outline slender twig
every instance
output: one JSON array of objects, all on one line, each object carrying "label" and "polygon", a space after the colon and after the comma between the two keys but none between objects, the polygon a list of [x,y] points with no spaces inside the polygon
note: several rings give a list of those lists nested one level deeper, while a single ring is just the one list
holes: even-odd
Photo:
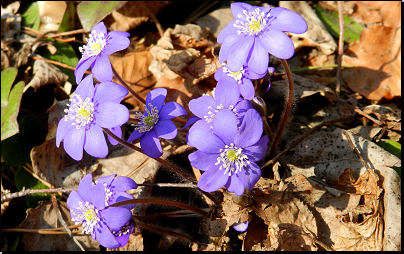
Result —
[{"label": "slender twig", "polygon": [[[293,72],[302,71],[311,70],[320,69],[337,68],[339,66],[338,64],[334,64],[334,65],[314,66],[298,67],[289,69]],[[350,65],[340,65],[343,68],[354,68],[354,66]]]},{"label": "slender twig", "polygon": [[141,97],[133,90],[132,90],[120,76],[116,71],[114,67],[111,64],[112,70],[115,76],[124,87],[139,100],[142,104],[146,104],[146,101]]},{"label": "slender twig", "polygon": [[[41,60],[46,62],[49,63],[63,67],[68,69],[75,70],[76,68],[59,62],[51,60],[41,57],[34,56],[30,56],[32,59],[37,60]],[[85,71],[85,74],[91,74],[91,72],[89,71]]]},{"label": "slender twig", "polygon": [[144,183],[142,184],[138,184],[138,186],[142,186],[151,187],[151,186],[155,187],[171,187],[188,188],[196,188],[198,187],[194,184],[190,183]]},{"label": "slender twig", "polygon": [[31,229],[15,228],[12,228],[8,229],[1,229],[1,233],[11,233],[20,232],[31,233],[35,233],[51,235],[64,235],[68,234],[67,232],[63,231],[54,231],[43,229]]},{"label": "slender twig", "polygon": [[62,225],[66,231],[76,244],[82,251],[86,251],[85,250],[72,233],[70,229],[69,229],[60,212],[60,210],[57,201],[55,193],[52,193],[51,196],[52,204],[55,210],[59,221]]},{"label": "slender twig", "polygon": [[203,216],[204,217],[209,218],[208,214],[209,213],[199,208],[195,207],[191,205],[180,202],[168,200],[153,198],[146,198],[142,199],[138,198],[136,199],[126,200],[112,204],[110,207],[117,207],[125,205],[142,203],[146,203],[159,204],[173,206],[188,210],[194,212]]},{"label": "slender twig", "polygon": [[50,193],[63,192],[68,193],[72,191],[73,190],[77,190],[77,188],[65,189],[57,188],[59,189],[31,189],[23,190],[19,192],[6,194],[1,197],[1,203],[2,203],[9,200],[27,195],[39,193]]},{"label": "slender twig", "polygon": [[384,124],[378,120],[372,117],[361,110],[357,107],[348,103],[347,102],[336,97],[329,93],[325,92],[324,95],[326,98],[332,100],[340,102],[354,110],[357,113],[367,118],[380,126],[383,126]]},{"label": "slender twig", "polygon": [[147,5],[143,2],[145,1],[141,1],[141,2],[145,8],[146,9],[153,20],[159,33],[160,37],[163,37],[164,33],[163,29],[160,23],[157,18]]},{"label": "slender twig", "polygon": [[[155,160],[181,176],[188,181],[194,184],[196,184],[196,182],[183,172],[172,164],[160,158],[152,158]],[[113,133],[107,129],[103,128],[104,132],[106,133],[121,144],[125,146],[143,154],[144,154],[143,150],[140,148],[134,145],[123,140],[118,137]],[[199,189],[204,195],[213,201],[218,205],[222,204],[221,203],[218,199],[211,194],[203,191]]]},{"label": "slender twig", "polygon": [[339,22],[339,27],[340,31],[339,36],[338,55],[338,57],[337,64],[338,64],[336,80],[336,85],[335,89],[336,97],[339,98],[340,94],[340,84],[341,68],[341,64],[343,52],[344,40],[344,25],[343,16],[342,5],[342,1],[338,1]]},{"label": "slender twig", "polygon": [[291,110],[293,101],[293,85],[292,76],[286,60],[282,59],[280,59],[286,71],[287,76],[288,78],[288,82],[289,86],[287,103],[283,114],[282,115],[282,120],[275,138],[274,142],[272,143],[271,150],[269,154],[270,157],[274,157],[276,150],[278,144],[281,138],[284,129],[288,120],[289,114]]},{"label": "slender twig", "polygon": [[352,121],[357,119],[355,118],[340,118],[332,120],[325,122],[324,122],[314,127],[304,134],[290,145],[290,146],[278,154],[270,160],[264,164],[261,168],[262,169],[272,164],[276,161],[283,155],[298,144],[304,139],[311,134],[324,126],[330,125],[335,123],[347,121]]}]

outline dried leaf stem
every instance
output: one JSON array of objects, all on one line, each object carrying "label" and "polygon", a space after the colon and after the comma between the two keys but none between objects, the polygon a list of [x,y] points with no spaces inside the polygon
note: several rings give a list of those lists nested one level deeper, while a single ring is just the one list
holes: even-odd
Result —
[{"label": "dried leaf stem", "polygon": [[[196,182],[190,178],[190,177],[175,166],[167,161],[163,159],[159,158],[152,158],[155,160],[168,168],[178,174],[191,183],[195,184],[196,186]],[[145,154],[144,153],[142,149],[136,146],[121,139],[114,134],[112,132],[105,128],[103,128],[104,132],[106,133],[121,144],[125,146],[143,154]],[[221,203],[218,199],[211,194],[200,190],[203,194],[213,201],[218,205],[222,204]]]},{"label": "dried leaf stem", "polygon": [[336,80],[336,86],[335,90],[336,96],[338,99],[340,95],[340,84],[341,68],[341,64],[343,52],[344,40],[344,25],[342,7],[342,1],[338,1],[339,24],[340,33],[339,34],[338,56],[337,64],[338,64]]},{"label": "dried leaf stem", "polygon": [[209,213],[199,208],[195,207],[191,205],[180,202],[169,200],[153,198],[146,198],[142,199],[138,198],[136,199],[126,200],[112,204],[110,207],[117,207],[130,204],[146,203],[159,204],[173,206],[188,210],[203,216],[203,217],[208,218],[209,218]]},{"label": "dried leaf stem", "polygon": [[69,229],[60,212],[60,210],[57,202],[56,195],[57,194],[53,193],[51,195],[52,204],[55,210],[59,221],[62,225],[66,231],[73,240],[78,247],[83,251],[85,251],[85,250],[78,241],[72,233],[70,229]]},{"label": "dried leaf stem", "polygon": [[115,76],[124,87],[139,100],[142,104],[146,104],[146,101],[133,90],[132,90],[120,76],[116,71],[114,67],[111,64],[112,70]]},{"label": "dried leaf stem", "polygon": [[274,141],[271,146],[271,150],[269,154],[270,158],[275,156],[277,146],[280,140],[285,127],[288,120],[289,114],[291,110],[293,101],[293,85],[292,76],[286,60],[282,59],[280,59],[286,71],[286,72],[288,79],[289,88],[288,93],[288,97],[285,109],[282,115],[282,119],[277,133]]}]

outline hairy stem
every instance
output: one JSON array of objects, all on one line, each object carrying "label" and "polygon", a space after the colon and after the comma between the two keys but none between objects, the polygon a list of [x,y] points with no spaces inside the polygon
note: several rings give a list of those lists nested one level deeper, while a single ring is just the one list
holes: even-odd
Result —
[{"label": "hairy stem", "polygon": [[291,110],[293,101],[293,85],[292,76],[286,60],[282,59],[280,59],[286,71],[286,73],[288,78],[288,82],[289,86],[287,103],[283,114],[282,115],[282,120],[275,138],[274,142],[272,143],[271,150],[269,154],[270,159],[271,158],[275,156],[277,146],[280,140],[285,127],[288,120],[289,114]]},{"label": "hairy stem", "polygon": [[145,198],[143,199],[135,199],[127,200],[115,203],[109,206],[112,207],[117,207],[130,204],[145,203],[149,203],[166,205],[173,206],[188,210],[194,212],[207,218],[209,218],[208,214],[209,213],[199,208],[197,208],[188,204],[183,203],[175,201],[161,199],[151,198]]},{"label": "hairy stem", "polygon": [[[175,172],[191,183],[195,185],[198,184],[186,174],[179,169],[177,167],[165,160],[160,158],[151,158],[153,159]],[[144,153],[141,148],[138,147],[121,139],[114,134],[112,132],[105,128],[103,128],[104,132],[106,133],[121,144],[125,146],[143,154],[145,154]],[[202,193],[217,204],[220,205],[221,202],[211,194],[200,190]]]}]

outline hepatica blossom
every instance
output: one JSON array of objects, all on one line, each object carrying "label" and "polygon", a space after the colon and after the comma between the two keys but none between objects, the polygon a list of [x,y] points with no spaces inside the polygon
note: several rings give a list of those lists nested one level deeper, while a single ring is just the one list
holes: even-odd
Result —
[{"label": "hepatica blossom", "polygon": [[272,7],[258,7],[243,3],[231,3],[231,10],[235,20],[231,21],[218,35],[217,42],[222,44],[218,59],[222,63],[227,60],[227,64],[229,69],[234,72],[238,72],[246,61],[248,66],[256,73],[264,73],[268,66],[269,57],[268,53],[282,59],[288,59],[292,57],[294,53],[294,46],[292,40],[283,32],[300,33],[304,33],[307,29],[307,23],[300,15],[287,9],[280,7],[270,8]]},{"label": "hepatica blossom", "polygon": [[217,70],[214,75],[215,79],[218,81],[218,85],[222,83],[227,83],[225,84],[233,83],[237,85],[239,93],[247,100],[252,100],[255,94],[254,86],[251,79],[259,79],[265,76],[266,71],[262,74],[258,74],[250,70],[248,66],[244,65],[236,72],[231,71],[227,66],[227,64],[225,64]]},{"label": "hepatica blossom", "polygon": [[131,219],[132,213],[127,209],[123,207],[106,207],[105,203],[106,195],[104,186],[100,183],[93,186],[91,174],[87,174],[81,181],[78,187],[78,191],[73,190],[67,200],[67,204],[70,209],[71,219],[77,224],[82,224],[83,229],[83,233],[91,234],[92,238],[97,241],[103,246],[107,248],[117,248],[121,246],[121,243],[117,241],[116,236],[111,231],[111,229],[122,229],[127,233],[127,226]]},{"label": "hepatica blossom", "polygon": [[[135,189],[139,186],[131,178],[120,176],[116,178],[116,174],[107,176],[98,178],[95,182],[97,184],[99,183],[103,185],[105,189],[105,205],[107,206],[119,202],[131,199],[135,197],[125,192],[132,189]],[[135,204],[131,205],[120,206],[125,207],[130,210],[134,208]]]},{"label": "hepatica blossom", "polygon": [[98,81],[111,81],[113,77],[112,67],[108,56],[115,52],[125,49],[129,46],[130,42],[128,38],[130,34],[126,32],[118,31],[112,31],[108,33],[103,22],[101,22],[96,25],[92,29],[88,39],[88,43],[79,49],[82,54],[82,57],[75,69],[76,83],[79,84],[86,70],[91,66],[92,72]]},{"label": "hepatica blossom", "polygon": [[158,88],[149,92],[146,99],[146,105],[144,105],[145,110],[143,114],[139,112],[134,116],[140,122],[135,125],[135,129],[128,139],[128,143],[141,137],[140,145],[144,153],[148,156],[154,158],[160,157],[163,153],[159,138],[160,137],[166,139],[172,139],[176,137],[177,133],[177,129],[170,119],[179,116],[188,114],[186,111],[181,105],[176,102],[169,102],[165,104],[164,103],[167,92],[166,88]]},{"label": "hepatica blossom", "polygon": [[199,179],[198,186],[201,190],[208,192],[215,191],[224,186],[229,191],[241,197],[246,187],[251,190],[260,178],[261,174],[260,168],[255,162],[262,159],[266,151],[269,139],[265,136],[261,137],[263,130],[263,125],[262,120],[258,112],[253,109],[249,109],[245,115],[240,128],[237,127],[237,120],[235,115],[228,109],[224,109],[217,113],[216,119],[213,123],[213,133],[204,129],[196,129],[190,132],[188,137],[190,141],[198,150],[188,156],[192,166],[200,170],[205,171]]},{"label": "hepatica blossom", "polygon": [[[251,103],[247,100],[243,100],[240,96],[238,89],[238,85],[234,82],[230,82],[226,79],[224,79],[223,82],[218,83],[214,91],[211,96],[207,95],[202,96],[189,102],[189,109],[194,115],[200,119],[196,121],[189,131],[189,134],[193,130],[199,128],[205,129],[209,131],[213,130],[213,125],[214,121],[217,117],[218,112],[224,109],[230,110],[236,117],[238,123],[240,126],[245,113],[248,109],[252,108]],[[188,138],[188,143],[191,147],[192,145]],[[195,117],[189,120],[194,121]]]},{"label": "hepatica blossom", "polygon": [[127,95],[128,91],[123,87],[113,82],[101,82],[94,87],[93,82],[93,75],[91,74],[84,78],[75,91],[74,97],[70,100],[69,109],[64,110],[67,113],[59,122],[56,135],[56,146],[59,147],[61,140],[67,154],[77,161],[82,159],[83,155],[83,148],[89,155],[99,158],[103,158],[107,156],[108,152],[108,148],[102,128],[108,128],[120,137],[122,134],[119,127],[129,120],[129,111],[125,106],[120,104],[120,101]]}]

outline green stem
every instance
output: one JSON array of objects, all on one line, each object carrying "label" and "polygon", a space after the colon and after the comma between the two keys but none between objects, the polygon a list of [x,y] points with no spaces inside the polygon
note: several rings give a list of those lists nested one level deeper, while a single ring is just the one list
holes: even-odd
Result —
[{"label": "green stem", "polygon": [[185,203],[174,201],[161,199],[151,198],[147,198],[141,199],[137,198],[137,199],[126,200],[112,204],[110,207],[117,207],[125,205],[142,203],[146,203],[159,204],[173,206],[188,210],[196,213],[207,218],[209,218],[209,216],[208,212]]}]

